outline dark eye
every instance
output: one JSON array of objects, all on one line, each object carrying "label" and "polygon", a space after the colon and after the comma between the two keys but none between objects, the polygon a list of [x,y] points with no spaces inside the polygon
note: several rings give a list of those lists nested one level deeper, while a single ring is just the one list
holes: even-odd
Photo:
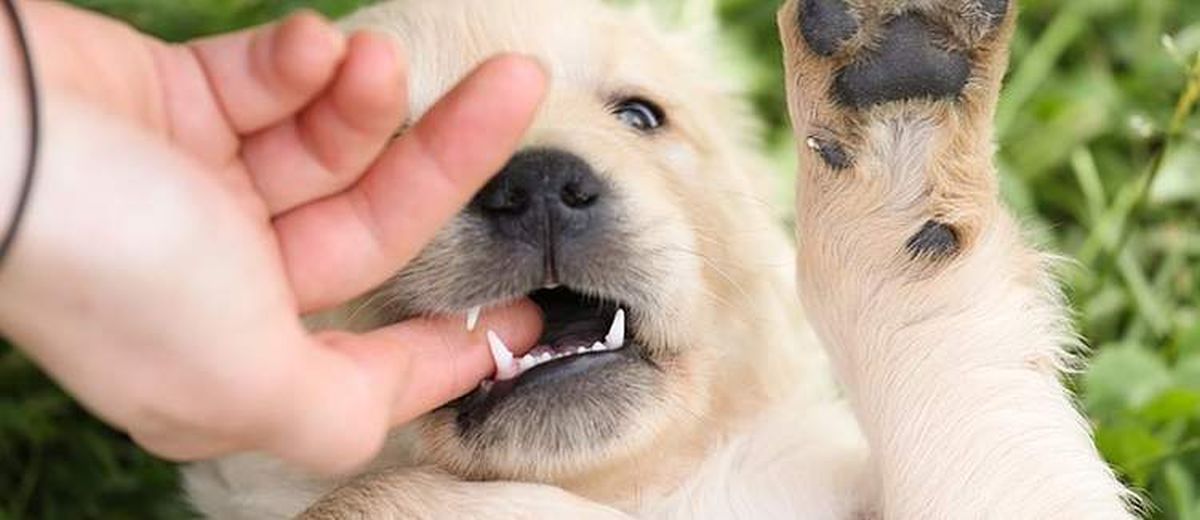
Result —
[{"label": "dark eye", "polygon": [[639,98],[629,98],[616,103],[613,108],[613,112],[622,123],[641,132],[648,133],[663,126],[665,122],[665,116],[661,107],[647,100]]}]

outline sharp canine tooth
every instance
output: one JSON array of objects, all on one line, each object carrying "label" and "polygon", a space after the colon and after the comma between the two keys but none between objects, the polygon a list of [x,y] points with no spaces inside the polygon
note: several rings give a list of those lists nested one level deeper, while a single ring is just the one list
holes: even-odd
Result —
[{"label": "sharp canine tooth", "polygon": [[496,380],[507,380],[513,378],[520,374],[520,369],[511,352],[501,339],[494,331],[487,330],[487,338],[492,356],[496,366]]},{"label": "sharp canine tooth", "polygon": [[477,326],[481,311],[481,307],[477,306],[472,308],[467,312],[466,319],[466,327],[468,332],[473,332]]},{"label": "sharp canine tooth", "polygon": [[604,345],[610,349],[616,349],[622,347],[625,342],[625,313],[623,309],[619,309],[616,313],[608,334],[606,335]]}]

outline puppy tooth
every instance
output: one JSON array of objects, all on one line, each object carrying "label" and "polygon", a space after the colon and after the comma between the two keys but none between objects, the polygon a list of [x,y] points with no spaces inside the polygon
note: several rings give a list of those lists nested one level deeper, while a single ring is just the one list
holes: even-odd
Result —
[{"label": "puppy tooth", "polygon": [[513,357],[511,352],[501,338],[493,330],[488,330],[486,334],[489,345],[494,359],[500,361],[511,361]]},{"label": "puppy tooth", "polygon": [[477,326],[481,311],[481,306],[477,306],[472,308],[467,312],[466,317],[466,327],[468,332],[473,332]]},{"label": "puppy tooth", "polygon": [[590,348],[589,350],[595,352],[608,350],[607,346],[603,343],[599,342],[595,342]]},{"label": "puppy tooth", "polygon": [[605,345],[611,349],[616,349],[622,347],[625,342],[625,313],[623,309],[618,309],[615,315],[610,329],[605,338]]},{"label": "puppy tooth", "polygon": [[513,378],[520,373],[519,368],[511,352],[500,337],[493,331],[487,330],[487,338],[492,356],[496,366],[496,380],[508,380]]},{"label": "puppy tooth", "polygon": [[538,364],[537,360],[531,355],[526,355],[518,360],[518,370],[522,373],[532,368]]}]

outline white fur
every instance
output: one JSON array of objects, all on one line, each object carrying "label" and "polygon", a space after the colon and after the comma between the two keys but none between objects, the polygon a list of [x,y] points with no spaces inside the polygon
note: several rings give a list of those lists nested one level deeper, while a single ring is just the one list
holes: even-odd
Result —
[{"label": "white fur", "polygon": [[874,494],[873,483],[868,472],[867,447],[848,408],[839,403],[811,404],[783,401],[773,408],[748,430],[732,437],[708,458],[693,477],[668,496],[643,508],[638,516],[645,518],[686,519],[711,518],[769,519],[774,518],[834,519],[853,518],[857,512],[869,509]]}]

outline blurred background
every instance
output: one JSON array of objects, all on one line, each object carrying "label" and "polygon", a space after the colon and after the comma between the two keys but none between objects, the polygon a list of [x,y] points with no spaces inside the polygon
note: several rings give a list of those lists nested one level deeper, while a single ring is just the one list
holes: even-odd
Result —
[{"label": "blurred background", "polygon": [[[1043,245],[1073,260],[1062,272],[1081,332],[1092,349],[1090,366],[1070,381],[1096,430],[1099,447],[1128,483],[1152,501],[1155,518],[1200,520],[1200,214],[1200,119],[1193,112],[1200,95],[1200,0],[1021,0],[1022,20],[1014,43],[1012,65],[998,116],[999,156],[1005,197]],[[174,467],[140,452],[121,435],[92,420],[18,354],[0,342],[0,519],[191,518],[180,497]],[[652,0],[664,19],[680,27],[717,27],[732,65],[725,72],[742,81],[767,124],[763,138],[779,162],[779,202],[788,201],[794,158],[786,126],[779,52],[774,25],[775,0]],[[264,22],[306,5],[336,17],[368,2],[358,0],[72,0],[76,4],[112,14],[164,39],[181,40]]]}]

